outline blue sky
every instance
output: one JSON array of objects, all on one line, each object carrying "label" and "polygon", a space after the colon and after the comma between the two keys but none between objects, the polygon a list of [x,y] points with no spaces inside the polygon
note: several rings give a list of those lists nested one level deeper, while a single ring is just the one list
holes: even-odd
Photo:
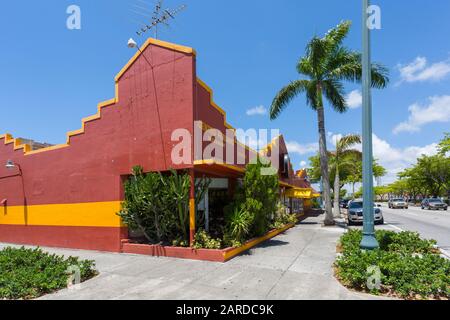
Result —
[{"label": "blue sky", "polygon": [[[0,132],[8,132],[16,136],[54,143],[64,142],[66,131],[78,129],[82,118],[95,113],[97,102],[114,97],[114,76],[134,53],[125,46],[128,38],[133,37],[141,44],[145,39],[134,34],[139,26],[136,21],[145,21],[146,17],[134,11],[146,12],[135,6],[147,6],[142,0],[97,1],[77,0],[49,0],[24,2],[10,1],[2,3],[0,26],[2,42],[0,84]],[[166,0],[165,5],[170,8],[185,2],[188,7],[169,28],[161,30],[160,39],[194,47],[198,54],[198,75],[214,89],[216,102],[227,111],[229,122],[237,128],[280,128],[289,144],[293,163],[299,169],[317,149],[317,129],[315,113],[307,108],[304,96],[297,98],[277,121],[270,122],[264,110],[269,108],[274,95],[282,86],[299,77],[295,68],[296,62],[304,53],[306,43],[314,34],[321,35],[342,20],[352,20],[354,24],[346,43],[349,48],[361,50],[361,0],[334,1],[272,0],[247,1],[227,0]],[[372,2],[382,8],[382,30],[373,32],[373,60],[384,64],[391,70],[391,85],[383,91],[374,91],[374,144],[375,154],[390,172],[385,182],[392,181],[397,171],[403,169],[422,153],[431,154],[445,131],[450,131],[450,43],[448,39],[450,32],[450,2],[446,0],[380,0]],[[361,109],[358,104],[359,85],[348,84],[346,88],[355,107],[342,116],[326,108],[326,125],[331,137],[335,135],[361,132]],[[81,8],[81,30],[68,30],[66,9],[73,3]]]}]

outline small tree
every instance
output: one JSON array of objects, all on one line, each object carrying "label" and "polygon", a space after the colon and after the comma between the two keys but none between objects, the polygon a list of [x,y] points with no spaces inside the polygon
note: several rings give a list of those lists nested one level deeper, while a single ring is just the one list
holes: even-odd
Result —
[{"label": "small tree", "polygon": [[[362,69],[361,54],[345,47],[343,43],[350,30],[351,22],[345,21],[329,31],[324,37],[313,37],[308,44],[306,50],[306,55],[300,59],[297,65],[297,71],[303,77],[291,82],[279,91],[273,101],[270,111],[270,116],[272,120],[276,119],[293,100],[301,94],[305,94],[307,103],[317,114],[317,121],[319,136],[320,169],[323,182],[323,195],[325,206],[325,225],[335,225],[331,203],[327,145],[325,123],[325,99],[333,109],[340,113],[346,112],[348,108],[345,97],[344,81],[361,82],[362,76]],[[379,64],[372,64],[371,69],[372,81],[371,86],[377,88],[385,88],[389,81],[387,69]]]},{"label": "small tree", "polygon": [[243,187],[245,198],[249,200],[247,203],[248,209],[254,209],[254,214],[253,229],[254,235],[259,236],[264,234],[268,231],[271,220],[277,208],[277,204],[279,197],[279,180],[277,175],[262,175],[261,173],[263,168],[271,167],[269,165],[265,165],[258,159],[257,164],[250,164],[247,166],[243,182]]},{"label": "small tree", "polygon": [[335,216],[340,216],[340,208],[339,204],[340,200],[340,191],[341,187],[340,178],[340,172],[346,167],[351,167],[350,171],[354,167],[354,163],[362,158],[362,153],[358,150],[351,148],[356,145],[361,143],[361,136],[352,134],[351,135],[347,135],[336,141],[336,150],[330,153],[330,166],[333,171],[334,169],[334,204]]},{"label": "small tree", "polygon": [[257,164],[249,164],[246,168],[245,176],[244,177],[242,187],[236,192],[234,202],[226,208],[226,227],[228,240],[240,242],[251,236],[260,236],[264,234],[268,231],[277,211],[277,205],[279,201],[279,179],[277,175],[261,175],[262,169],[270,167],[270,164],[264,164],[258,159]]}]

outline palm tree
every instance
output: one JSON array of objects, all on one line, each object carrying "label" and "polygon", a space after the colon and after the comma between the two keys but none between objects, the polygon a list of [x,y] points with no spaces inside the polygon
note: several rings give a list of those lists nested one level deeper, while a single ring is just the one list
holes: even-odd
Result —
[{"label": "palm tree", "polygon": [[[341,23],[335,28],[329,31],[323,38],[315,37],[308,43],[306,50],[306,56],[300,59],[297,66],[297,71],[308,79],[300,79],[292,82],[283,88],[276,96],[273,101],[270,112],[270,116],[272,120],[276,119],[292,100],[301,93],[305,93],[307,104],[317,112],[319,135],[319,146],[324,190],[323,194],[325,205],[326,215],[324,225],[334,225],[334,220],[331,206],[330,185],[326,140],[324,107],[323,96],[328,100],[333,109],[340,113],[347,111],[343,81],[361,82],[362,74],[361,54],[350,50],[343,46],[342,42],[350,30],[351,22],[346,21]],[[372,76],[372,86],[376,88],[384,88],[389,81],[387,69],[379,64],[373,64],[371,72]]]},{"label": "palm tree", "polygon": [[354,146],[362,143],[361,136],[352,134],[343,137],[336,141],[336,149],[334,152],[330,152],[329,156],[331,156],[332,160],[330,164],[330,171],[334,171],[335,175],[333,191],[334,191],[334,204],[335,216],[338,217],[340,216],[340,205],[339,207],[341,185],[340,180],[340,174],[343,169],[350,167],[350,170],[354,169],[355,163],[362,159],[362,153],[358,150],[351,148]]}]

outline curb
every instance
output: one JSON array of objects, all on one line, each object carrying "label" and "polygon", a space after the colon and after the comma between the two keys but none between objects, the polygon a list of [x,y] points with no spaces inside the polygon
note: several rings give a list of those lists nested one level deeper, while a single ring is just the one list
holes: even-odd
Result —
[{"label": "curb", "polygon": [[443,249],[439,248],[440,251],[443,256],[445,256],[445,258],[450,260],[450,254],[444,250]]}]

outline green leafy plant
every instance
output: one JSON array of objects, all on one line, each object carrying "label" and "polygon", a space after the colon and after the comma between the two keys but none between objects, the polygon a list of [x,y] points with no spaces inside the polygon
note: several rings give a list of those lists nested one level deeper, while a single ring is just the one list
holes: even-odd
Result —
[{"label": "green leafy plant", "polygon": [[186,174],[179,174],[173,169],[170,174],[165,176],[161,175],[161,188],[160,192],[161,200],[161,209],[167,217],[173,217],[167,222],[176,226],[176,232],[179,232],[182,239],[188,240],[189,234],[189,204],[190,182],[190,177]]},{"label": "green leafy plant", "polygon": [[[346,285],[352,288],[377,294],[383,293],[402,297],[408,299],[450,299],[450,261],[440,257],[435,248],[436,241],[421,239],[417,233],[409,232],[398,233],[382,230],[376,231],[376,237],[380,244],[380,249],[369,251],[363,251],[359,247],[362,236],[362,232],[358,230],[352,230],[341,237],[342,254],[336,261],[336,272],[339,279]],[[367,289],[368,267],[377,266],[381,272],[381,287],[377,289]]]},{"label": "green leafy plant", "polygon": [[177,247],[189,247],[189,242],[180,238],[178,238],[172,241],[172,246]]},{"label": "green leafy plant", "polygon": [[222,240],[220,239],[214,239],[205,231],[201,229],[196,233],[194,241],[194,249],[221,249],[222,247]]},{"label": "green leafy plant", "polygon": [[200,179],[196,180],[195,192],[196,214],[196,226],[201,226],[205,225],[205,212],[203,211],[199,211],[198,208],[199,205],[203,200],[205,196],[212,181],[210,178],[204,176]]},{"label": "green leafy plant", "polygon": [[122,218],[123,222],[129,226],[133,230],[137,230],[141,231],[149,242],[154,243],[160,243],[167,231],[163,222],[164,216],[163,205],[165,205],[164,198],[162,192],[162,182],[161,175],[156,173],[144,175],[142,167],[137,166],[132,169],[132,177],[124,184],[125,194],[125,200],[122,204],[122,210],[117,214]]},{"label": "green leafy plant", "polygon": [[[132,171],[132,176],[126,181],[124,186],[125,192],[125,200],[122,204],[122,210],[118,214],[129,228],[133,230],[142,232],[149,243],[154,244],[168,243],[173,245],[186,246],[189,240],[189,209],[190,187],[190,176],[185,173],[180,173],[174,170],[164,174],[160,173],[151,173],[145,174],[141,166],[135,166]],[[206,179],[199,179],[196,185],[197,197],[201,197],[209,185],[210,180]]]},{"label": "green leafy plant", "polygon": [[238,207],[234,207],[232,213],[226,216],[227,224],[227,232],[230,237],[228,238],[237,242],[242,243],[246,238],[249,234],[253,221],[253,217],[246,206],[244,205]]},{"label": "green leafy plant", "polygon": [[262,236],[270,230],[276,213],[279,196],[279,180],[277,175],[266,175],[262,174],[263,170],[271,167],[271,165],[263,163],[259,158],[256,163],[247,165],[242,185],[235,193],[234,201],[225,208],[225,228],[224,241],[228,246],[235,247],[254,237]]},{"label": "green leafy plant", "polygon": [[69,267],[74,267],[79,268],[81,281],[85,281],[97,275],[94,261],[80,260],[75,257],[64,258],[63,256],[59,256],[46,253],[39,249],[12,248],[8,247],[0,251],[0,300],[5,299],[32,299],[67,287],[69,276]]},{"label": "green leafy plant", "polygon": [[277,206],[277,210],[275,214],[275,216],[271,225],[271,229],[279,229],[284,227],[290,224],[294,224],[298,222],[298,217],[294,214],[288,214],[287,209],[280,201]]},{"label": "green leafy plant", "polygon": [[263,175],[262,170],[266,168],[270,168],[271,164],[263,164],[259,158],[256,164],[248,164],[244,177],[242,189],[244,193],[246,209],[254,216],[252,228],[252,236],[259,236],[263,235],[269,231],[271,219],[276,211],[279,197],[279,180],[278,175]]}]

